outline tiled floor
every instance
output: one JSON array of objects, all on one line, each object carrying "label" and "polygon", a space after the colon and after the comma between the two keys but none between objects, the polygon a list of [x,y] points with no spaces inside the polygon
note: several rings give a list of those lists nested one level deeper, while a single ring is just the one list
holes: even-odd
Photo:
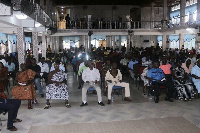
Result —
[{"label": "tiled floor", "polygon": [[148,133],[197,133],[199,132],[199,128],[184,118],[182,117],[169,117],[167,118],[161,118],[147,119],[137,120],[117,121],[110,122],[90,123],[81,123],[71,124],[73,123],[67,124],[54,125],[36,126],[32,126],[29,132],[30,133],[48,133],[52,132],[53,133],[57,132],[62,133],[66,133],[66,131],[72,133]]},{"label": "tiled floor", "polygon": [[[135,123],[139,123],[140,125],[134,124],[136,127],[135,132],[140,131],[137,127],[143,125],[145,128],[140,132],[156,133],[158,129],[160,133],[161,132],[176,132],[176,131],[185,133],[184,132],[188,131],[196,133],[200,133],[200,99],[194,99],[189,102],[185,102],[177,100],[173,103],[165,102],[162,95],[160,102],[156,104],[147,98],[142,95],[142,86],[138,91],[133,82],[132,81],[130,85],[131,89],[131,102],[125,102],[121,100],[121,96],[114,95],[114,101],[111,105],[107,105],[103,107],[97,105],[97,95],[92,95],[88,96],[88,106],[82,108],[79,106],[81,103],[81,90],[77,90],[78,86],[77,77],[71,72],[71,68],[69,67],[68,83],[70,99],[70,103],[73,108],[65,108],[63,100],[51,100],[52,106],[49,110],[44,110],[45,102],[45,98],[38,98],[39,104],[35,106],[35,108],[31,110],[27,110],[27,101],[23,101],[20,109],[18,117],[24,120],[20,123],[16,123],[15,125],[18,129],[17,133],[28,133],[29,131],[33,132],[38,133],[36,129],[38,127],[43,129],[47,126],[58,128],[60,126],[59,128],[65,128],[62,125],[70,124],[76,127],[81,123],[84,125],[88,123],[97,124],[101,122],[103,126],[105,122],[120,122],[122,125],[128,121],[136,120]],[[162,122],[163,119],[154,119],[157,118],[163,118],[165,120],[169,120],[173,117],[177,118],[177,124],[176,128],[171,128],[172,124],[167,125]],[[178,123],[182,123],[182,119],[187,122],[190,121],[190,126],[186,125],[185,127]],[[10,133],[6,129],[6,124],[7,123],[3,122],[3,126],[2,133]],[[155,129],[149,125],[148,120],[152,120],[151,124],[154,124],[157,128]],[[195,127],[195,126],[199,127],[199,131],[194,128],[194,132],[191,127]],[[120,130],[115,133],[121,133],[126,132],[125,130]],[[104,95],[103,98],[103,102],[106,103],[107,99]],[[6,119],[7,116],[1,116],[2,119]],[[93,129],[89,129],[88,131],[93,131]],[[95,128],[90,126],[89,126],[89,128]]]}]

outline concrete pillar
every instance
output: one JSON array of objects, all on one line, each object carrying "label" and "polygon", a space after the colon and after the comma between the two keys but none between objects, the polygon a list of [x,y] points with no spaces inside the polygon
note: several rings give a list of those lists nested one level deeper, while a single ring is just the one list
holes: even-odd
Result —
[{"label": "concrete pillar", "polygon": [[162,39],[162,47],[163,51],[166,50],[166,44],[167,38],[166,34],[163,34]]},{"label": "concrete pillar", "polygon": [[200,18],[200,0],[197,0],[197,19],[199,22]]},{"label": "concrete pillar", "polygon": [[32,36],[33,48],[33,54],[37,62],[38,62],[39,58],[38,60],[38,33],[36,32],[32,32]]},{"label": "concrete pillar", "polygon": [[118,39],[119,45],[118,43],[119,46],[118,47],[120,51],[122,46],[121,43],[121,35],[119,35],[119,41]]},{"label": "concrete pillar", "polygon": [[85,52],[88,52],[88,35],[85,35],[85,40],[84,38],[85,42],[84,46],[85,48]]},{"label": "concrete pillar", "polygon": [[112,49],[115,41],[115,38],[112,34],[111,36],[111,41],[110,46]]},{"label": "concrete pillar", "polygon": [[186,4],[186,0],[181,0],[180,3],[180,25],[183,26],[185,25],[185,12]]},{"label": "concrete pillar", "polygon": [[55,45],[56,44],[55,54],[56,53],[58,53],[60,48],[60,41],[59,36],[57,36],[55,37],[56,41]]},{"label": "concrete pillar", "polygon": [[130,33],[127,37],[127,45],[126,52],[128,53],[130,50],[130,43],[131,39],[131,35]]},{"label": "concrete pillar", "polygon": [[[22,27],[18,28],[17,29],[17,45],[18,59],[19,65],[23,63],[25,63],[25,42],[24,31]],[[21,70],[20,67],[19,69]]]},{"label": "concrete pillar", "polygon": [[106,47],[111,47],[112,40],[111,36],[106,36]]},{"label": "concrete pillar", "polygon": [[88,52],[91,53],[91,36],[88,36]]},{"label": "concrete pillar", "polygon": [[44,32],[43,31],[42,38],[42,57],[45,57],[46,59],[46,37]]},{"label": "concrete pillar", "polygon": [[49,39],[51,39],[49,34],[48,36],[47,34],[46,39],[47,37],[46,48],[49,44],[50,45],[51,40]]},{"label": "concrete pillar", "polygon": [[49,43],[51,50],[53,50],[53,37],[55,36],[50,36],[50,45]]},{"label": "concrete pillar", "polygon": [[182,45],[184,46],[184,34],[182,33],[180,34],[179,35],[179,49],[182,49],[183,48]]}]

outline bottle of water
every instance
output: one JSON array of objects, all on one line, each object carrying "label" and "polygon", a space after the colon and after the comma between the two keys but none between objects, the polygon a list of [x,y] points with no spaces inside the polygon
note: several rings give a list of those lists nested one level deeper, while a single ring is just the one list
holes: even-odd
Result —
[{"label": "bottle of water", "polygon": [[112,95],[111,101],[113,102],[113,97]]}]

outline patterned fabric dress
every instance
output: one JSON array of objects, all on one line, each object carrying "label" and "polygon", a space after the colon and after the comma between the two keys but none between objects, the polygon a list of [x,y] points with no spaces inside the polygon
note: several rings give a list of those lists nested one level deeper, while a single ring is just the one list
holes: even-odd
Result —
[{"label": "patterned fabric dress", "polygon": [[[50,84],[46,86],[46,99],[61,99],[68,100],[69,95],[68,94],[68,88],[66,84],[64,83],[62,83],[58,86],[57,87],[55,83],[51,84]],[[67,81],[67,73],[63,72],[64,71],[60,71],[54,74],[53,75],[51,80],[53,81],[62,82],[66,79]]]},{"label": "patterned fabric dress", "polygon": [[174,84],[178,94],[178,98],[181,100],[185,99],[189,99],[194,98],[194,91],[192,83],[186,80],[186,81],[181,80],[180,78],[184,78],[185,72],[183,68],[176,67],[174,70],[175,70],[175,77],[179,80],[174,80]]},{"label": "patterned fabric dress", "polygon": [[18,76],[18,85],[14,86],[12,90],[12,95],[13,99],[28,100],[34,100],[36,97],[36,92],[34,86],[34,84],[33,83],[28,85],[26,85],[29,80],[33,80],[36,74],[37,73],[31,70],[32,69],[28,69],[24,71],[19,73]]}]

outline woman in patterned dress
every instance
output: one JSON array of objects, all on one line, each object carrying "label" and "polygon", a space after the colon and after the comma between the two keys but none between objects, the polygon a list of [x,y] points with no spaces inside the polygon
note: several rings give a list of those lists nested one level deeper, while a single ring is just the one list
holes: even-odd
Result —
[{"label": "woman in patterned dress", "polygon": [[192,83],[190,81],[189,79],[188,81],[187,74],[183,68],[181,66],[181,61],[177,61],[177,65],[176,66],[178,67],[174,68],[173,73],[174,83],[176,90],[178,94],[178,98],[181,100],[188,101],[186,100],[191,100],[191,98],[194,98],[194,89]]},{"label": "woman in patterned dress", "polygon": [[33,103],[36,99],[36,94],[33,81],[34,81],[34,78],[36,74],[37,73],[31,70],[32,69],[27,69],[25,64],[23,62],[20,66],[21,70],[22,71],[18,72],[15,80],[17,84],[17,85],[13,87],[12,91],[12,95],[13,99],[28,100],[28,109],[32,109],[31,101],[31,99]]},{"label": "woman in patterned dress", "polygon": [[69,108],[71,107],[69,103],[68,102],[68,96],[69,98],[68,92],[68,88],[66,84],[67,78],[67,73],[66,73],[61,70],[59,70],[59,64],[61,63],[57,62],[54,65],[55,70],[51,72],[50,73],[48,77],[48,83],[49,83],[46,87],[46,105],[44,109],[49,109],[50,105],[49,99],[64,99],[65,101],[65,105],[68,109]]}]

